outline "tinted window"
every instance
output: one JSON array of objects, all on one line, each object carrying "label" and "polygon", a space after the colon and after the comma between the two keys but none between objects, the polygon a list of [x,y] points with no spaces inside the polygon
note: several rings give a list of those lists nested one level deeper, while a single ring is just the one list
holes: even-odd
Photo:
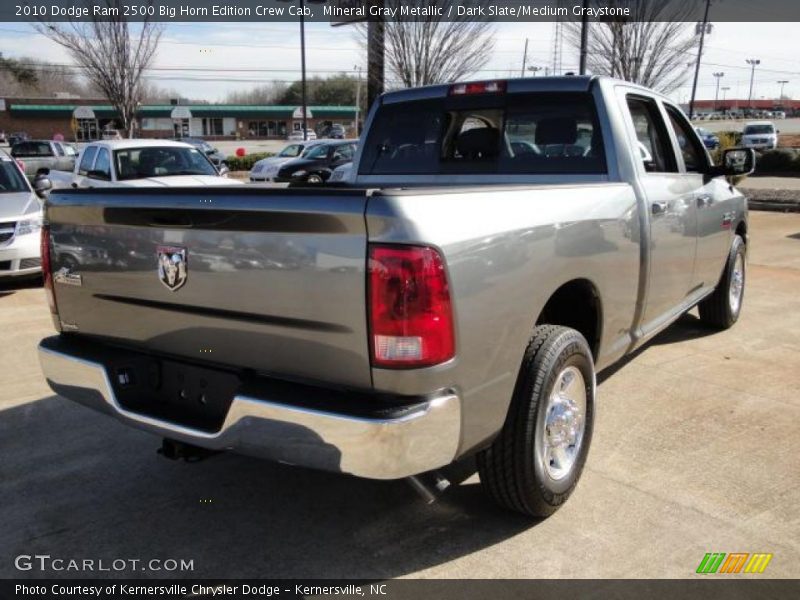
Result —
[{"label": "tinted window", "polygon": [[98,177],[105,178],[109,180],[111,179],[111,164],[109,151],[105,148],[101,148],[98,153],[96,161],[92,170],[96,172]]},{"label": "tinted window", "polygon": [[87,175],[89,170],[91,170],[94,162],[95,157],[97,153],[97,146],[87,146],[84,150],[80,160],[79,173],[81,175]]},{"label": "tinted window", "polygon": [[672,148],[668,141],[668,137],[665,126],[657,105],[654,100],[629,97],[627,101],[637,138],[638,144],[638,150],[646,171],[651,172],[677,172],[677,166]]},{"label": "tinted window", "polygon": [[744,132],[742,132],[746,135],[759,134],[773,134],[775,131],[773,125],[753,125],[745,127]]},{"label": "tinted window", "polygon": [[334,160],[339,160],[344,159],[351,160],[354,154],[354,145],[344,145],[336,147],[333,157]]},{"label": "tinted window", "polygon": [[670,122],[678,142],[683,158],[686,170],[690,172],[699,172],[704,171],[707,164],[706,156],[705,152],[700,145],[689,124],[673,107],[667,106],[666,108],[670,119]]},{"label": "tinted window", "polygon": [[509,173],[530,174],[606,173],[606,167],[601,134],[591,95],[580,93],[569,94],[539,93],[528,94],[451,97],[444,99],[409,102],[382,107],[371,128],[365,144],[360,169],[361,174]]},{"label": "tinted window", "polygon": [[328,145],[318,145],[314,146],[304,154],[304,158],[313,159],[327,158],[330,148]]},{"label": "tinted window", "polygon": [[25,157],[43,157],[52,156],[53,153],[49,143],[45,142],[22,142],[15,145],[14,146],[11,152],[12,156],[20,158]]},{"label": "tinted window", "polygon": [[301,152],[303,147],[297,144],[293,144],[288,146],[281,151],[278,155],[280,157],[297,157]]},{"label": "tinted window", "polygon": [[114,152],[118,180],[124,180],[154,177],[185,175],[218,175],[217,171],[202,152],[194,148],[172,147],[158,147],[132,148]]}]

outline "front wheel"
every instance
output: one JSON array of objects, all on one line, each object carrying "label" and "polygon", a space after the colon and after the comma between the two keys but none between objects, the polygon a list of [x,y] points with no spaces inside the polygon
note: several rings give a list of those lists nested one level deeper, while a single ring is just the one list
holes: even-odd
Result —
[{"label": "front wheel", "polygon": [[312,174],[307,177],[307,182],[311,184],[319,184],[323,183],[323,181],[322,177],[318,174]]},{"label": "front wheel", "polygon": [[746,268],[746,249],[744,241],[741,236],[736,235],[730,249],[721,278],[714,292],[698,304],[700,320],[707,325],[719,329],[729,329],[738,319],[741,311],[744,295]]},{"label": "front wheel", "polygon": [[478,465],[481,482],[495,501],[504,507],[530,516],[545,517],[555,512],[568,498],[578,482],[588,454],[593,428],[596,381],[592,355],[585,339],[579,332],[562,326],[543,325],[536,328],[525,353],[514,393],[504,427],[491,446],[478,454]]}]

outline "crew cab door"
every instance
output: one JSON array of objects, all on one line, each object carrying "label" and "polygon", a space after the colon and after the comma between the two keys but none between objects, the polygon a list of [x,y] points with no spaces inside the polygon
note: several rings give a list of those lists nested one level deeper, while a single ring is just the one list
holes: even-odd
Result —
[{"label": "crew cab door", "polygon": [[626,94],[624,100],[627,106],[632,130],[632,143],[636,145],[641,161],[639,165],[639,184],[647,202],[650,240],[649,249],[650,256],[648,286],[642,323],[645,335],[670,320],[677,308],[685,303],[692,289],[696,246],[696,223],[697,213],[695,193],[696,185],[681,172],[660,102],[654,98],[636,94]]},{"label": "crew cab door", "polygon": [[665,108],[683,172],[692,189],[697,209],[697,250],[693,278],[693,289],[700,289],[714,287],[720,278],[730,244],[730,233],[733,199],[737,196],[723,178],[710,179],[706,174],[711,166],[707,152],[688,121],[678,109],[667,103],[663,103]]}]

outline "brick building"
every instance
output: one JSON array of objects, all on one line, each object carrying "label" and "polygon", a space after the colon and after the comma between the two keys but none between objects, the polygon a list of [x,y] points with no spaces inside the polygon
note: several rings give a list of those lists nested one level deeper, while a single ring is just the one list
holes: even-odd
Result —
[{"label": "brick building", "polygon": [[750,109],[757,111],[784,111],[788,117],[796,116],[800,116],[800,100],[776,99],[754,100],[750,101],[746,99],[721,99],[717,101],[711,100],[697,100],[695,103],[695,112],[703,114],[714,112],[744,112]]},{"label": "brick building", "polygon": [[[186,105],[142,105],[137,116],[138,137],[153,138],[196,137],[212,140],[237,139],[283,139],[292,131],[302,129],[302,107],[291,106],[208,104]],[[115,129],[119,126],[117,113],[107,101],[96,99],[0,98],[0,130],[7,133],[23,131],[35,138],[49,139],[58,134],[71,141],[87,141],[100,138],[104,129]],[[309,106],[307,116],[308,128],[317,130],[334,123],[343,125],[349,134],[355,135],[357,108],[352,106]]]}]

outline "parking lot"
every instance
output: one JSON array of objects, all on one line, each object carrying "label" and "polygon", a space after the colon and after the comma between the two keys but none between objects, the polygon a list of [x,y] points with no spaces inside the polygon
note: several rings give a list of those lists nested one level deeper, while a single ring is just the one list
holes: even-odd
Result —
[{"label": "parking lot", "polygon": [[40,375],[35,349],[38,340],[53,333],[42,290],[35,283],[4,285],[0,291],[0,362],[4,384],[0,389],[0,479],[4,512],[0,525],[0,577],[87,576],[81,573],[16,571],[13,557],[22,554],[46,554],[67,559],[168,558],[194,560],[192,573],[120,572],[129,576],[390,578],[402,576],[456,578],[636,577],[673,578],[691,577],[706,552],[773,552],[765,577],[796,577],[800,550],[800,309],[800,214],[751,213],[751,248],[745,304],[741,320],[733,329],[719,334],[701,327],[690,313],[622,365],[602,374],[595,437],[584,476],[568,504],[549,520],[535,522],[499,511],[483,495],[474,476],[430,506],[423,504],[404,481],[381,483],[286,467],[235,455],[221,455],[196,464],[169,461],[155,455],[159,440],[53,395]]}]

